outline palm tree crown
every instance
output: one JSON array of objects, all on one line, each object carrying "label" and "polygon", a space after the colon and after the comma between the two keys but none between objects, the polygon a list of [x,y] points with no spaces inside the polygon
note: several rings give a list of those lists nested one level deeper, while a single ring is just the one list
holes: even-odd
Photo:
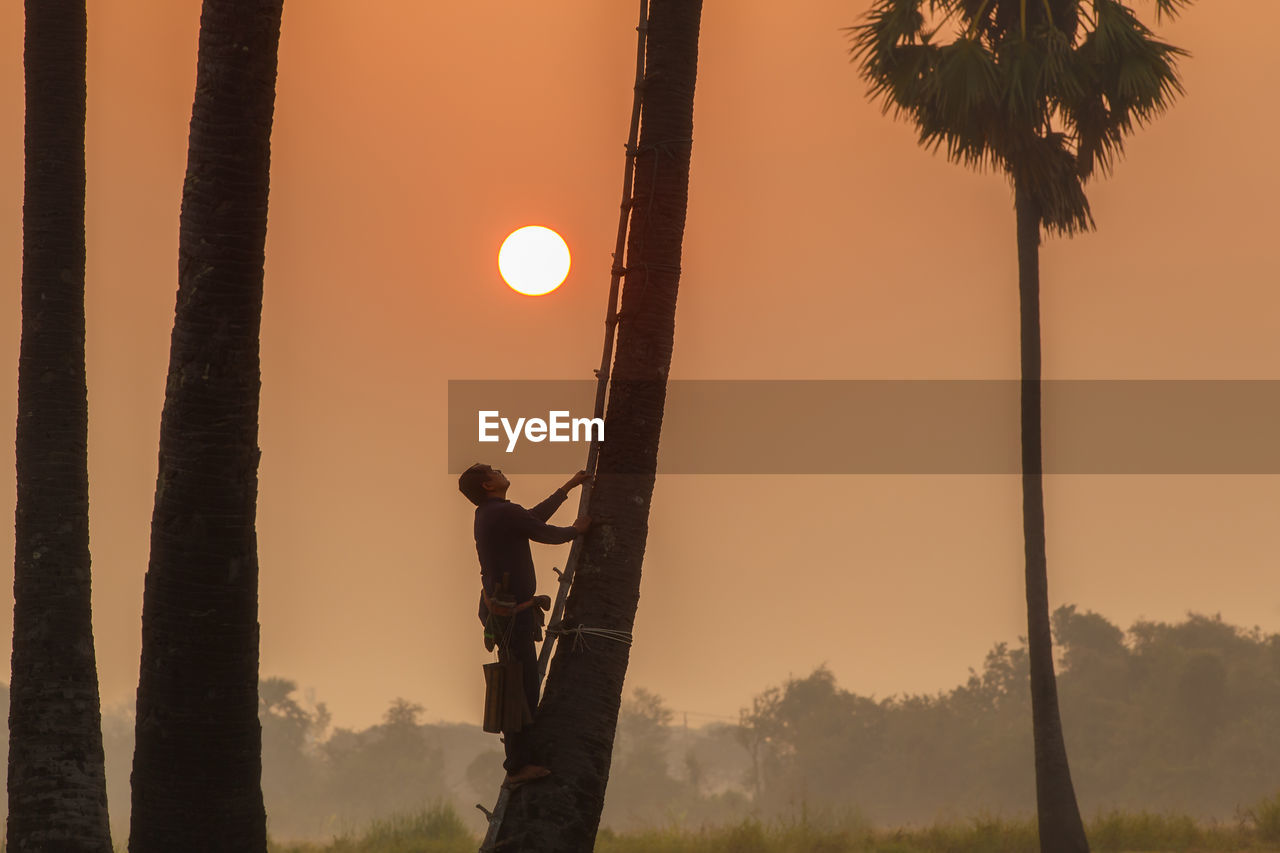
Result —
[{"label": "palm tree crown", "polygon": [[[1106,173],[1123,150],[1124,135],[1162,113],[1182,90],[1175,63],[1186,51],[1157,40],[1123,0],[876,0],[863,23],[851,28],[853,56],[870,85],[870,97],[918,125],[922,146],[944,149],[951,160],[979,168],[999,169],[1032,196],[1046,228],[1068,234],[1094,227],[1083,184],[1097,169]],[[1172,17],[1191,0],[1154,0],[1158,17]],[[938,38],[949,30],[951,41]]]}]

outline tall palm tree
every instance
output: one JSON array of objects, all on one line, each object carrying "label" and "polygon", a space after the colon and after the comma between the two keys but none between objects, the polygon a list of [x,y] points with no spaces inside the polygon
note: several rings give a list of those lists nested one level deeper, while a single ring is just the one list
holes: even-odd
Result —
[{"label": "tall palm tree", "polygon": [[142,648],[132,782],[131,851],[266,851],[265,815],[261,790],[261,733],[258,717],[257,551],[255,525],[258,462],[259,348],[272,122],[282,0],[204,0],[201,19],[196,85],[180,223],[178,295],[160,437],[160,460],[144,598]]},{"label": "tall palm tree", "polygon": [[[658,444],[673,344],[675,311],[688,193],[701,0],[654,0],[650,3],[641,132],[637,148],[625,276],[606,420],[607,441],[601,447],[591,505],[592,527],[586,535],[566,609],[565,626],[630,633],[637,608],[649,510],[655,479]],[[515,791],[498,842],[515,842],[522,851],[591,851],[599,823],[629,652],[627,643],[601,636],[565,636],[558,643],[537,717],[536,742],[554,775]]]},{"label": "tall palm tree", "polygon": [[[1048,604],[1041,457],[1039,285],[1038,254],[1041,228],[1067,235],[1094,227],[1083,185],[1097,170],[1108,171],[1122,151],[1125,134],[1163,112],[1181,90],[1175,62],[1184,52],[1157,39],[1122,0],[876,0],[863,23],[853,28],[853,53],[870,85],[871,96],[917,125],[922,146],[944,149],[952,161],[1003,172],[1013,184],[1019,273],[1021,345],[1021,412],[1023,521],[1038,819],[1042,851],[1083,851],[1088,849],[1071,780],[1061,727],[1053,666]],[[1190,0],[1155,0],[1157,15],[1173,15]]]},{"label": "tall palm tree", "polygon": [[7,850],[14,851],[110,851],[99,696],[91,618],[87,453],[87,395],[85,369],[85,225],[86,9],[84,0],[27,0],[24,62],[26,89],[22,313],[16,441],[17,487],[13,648],[9,726]]}]

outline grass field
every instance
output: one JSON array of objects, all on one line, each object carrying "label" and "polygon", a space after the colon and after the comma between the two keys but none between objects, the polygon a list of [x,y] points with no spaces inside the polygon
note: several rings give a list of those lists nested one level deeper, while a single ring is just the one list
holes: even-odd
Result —
[{"label": "grass field", "polygon": [[[690,830],[672,828],[626,833],[602,830],[597,839],[596,853],[1034,853],[1038,849],[1034,821],[978,817],[969,821],[899,829],[873,828],[853,818],[838,820],[745,821],[736,825]],[[1186,816],[1120,812],[1097,816],[1088,823],[1088,836],[1094,853],[1177,851],[1181,853],[1226,853],[1230,851],[1280,851],[1280,800],[1279,796],[1248,809],[1230,824],[1202,824]],[[479,843],[451,807],[443,806],[370,824],[363,832],[340,837],[327,844],[272,844],[271,853],[474,853]]]}]

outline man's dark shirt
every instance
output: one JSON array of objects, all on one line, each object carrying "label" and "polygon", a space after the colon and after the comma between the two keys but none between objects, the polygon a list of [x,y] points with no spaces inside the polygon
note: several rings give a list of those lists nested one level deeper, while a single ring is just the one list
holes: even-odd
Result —
[{"label": "man's dark shirt", "polygon": [[489,498],[479,505],[475,511],[474,534],[484,588],[491,596],[507,574],[507,592],[518,604],[531,599],[536,593],[536,579],[529,541],[547,544],[559,544],[571,541],[577,534],[576,528],[551,526],[546,522],[567,498],[567,493],[559,489],[548,498],[531,509],[526,509],[505,499]]}]

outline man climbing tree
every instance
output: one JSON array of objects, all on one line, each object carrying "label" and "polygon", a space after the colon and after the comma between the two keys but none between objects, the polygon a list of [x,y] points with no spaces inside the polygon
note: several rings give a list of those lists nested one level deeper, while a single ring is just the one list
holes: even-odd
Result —
[{"label": "man climbing tree", "polygon": [[[459,490],[476,506],[474,534],[481,569],[482,591],[480,618],[499,651],[503,663],[519,671],[523,697],[530,717],[538,704],[539,681],[534,643],[540,636],[540,610],[549,607],[547,596],[536,596],[536,578],[529,541],[555,545],[568,542],[588,529],[589,519],[581,516],[570,527],[555,527],[546,523],[567,497],[569,491],[586,480],[586,472],[579,472],[544,501],[528,510],[506,499],[510,482],[501,471],[484,464],[475,464],[459,477]],[[514,722],[502,726],[508,773],[504,785],[510,788],[549,775],[545,757],[533,755],[533,719],[526,722],[522,713],[502,715]]]},{"label": "man climbing tree", "polygon": [[656,477],[658,443],[673,345],[675,312],[687,202],[701,0],[651,0],[648,13],[647,50],[643,83],[642,130],[635,152],[635,173],[621,310],[617,320],[618,349],[613,365],[605,427],[591,500],[592,530],[584,539],[561,635],[598,630],[588,643],[559,642],[538,713],[535,747],[555,752],[554,775],[514,793],[497,841],[528,851],[586,851],[592,849],[600,818],[629,652],[629,637],[636,613],[650,502]]}]

